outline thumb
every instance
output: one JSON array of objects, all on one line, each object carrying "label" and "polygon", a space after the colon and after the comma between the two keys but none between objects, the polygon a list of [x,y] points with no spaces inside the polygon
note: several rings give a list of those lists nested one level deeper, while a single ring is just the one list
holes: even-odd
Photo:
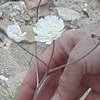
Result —
[{"label": "thumb", "polygon": [[77,100],[80,96],[77,94],[81,94],[82,95],[86,89],[87,88],[83,87],[85,86],[80,84],[83,76],[83,75],[82,71],[83,73],[82,65],[79,63],[81,62],[76,62],[76,63],[69,65],[71,66],[66,66],[66,67],[59,81],[59,85],[58,88],[55,93],[51,100]]}]

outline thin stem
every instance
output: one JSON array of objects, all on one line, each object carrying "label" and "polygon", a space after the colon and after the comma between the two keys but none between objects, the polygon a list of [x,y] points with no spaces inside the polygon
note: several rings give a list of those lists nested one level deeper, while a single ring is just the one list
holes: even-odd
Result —
[{"label": "thin stem", "polygon": [[[36,68],[36,73],[37,75],[36,74],[37,78],[37,84],[36,89],[39,85],[39,68],[37,58],[36,59],[36,65],[37,63]],[[37,42],[35,42],[35,56],[37,56]]]},{"label": "thin stem", "polygon": [[40,58],[36,56],[32,53],[30,52],[18,43],[15,42],[18,46],[28,53],[36,58],[40,61],[46,66],[49,66],[44,62],[40,59]]},{"label": "thin stem", "polygon": [[32,55],[29,62],[29,66],[31,69],[31,62],[33,58],[33,56]]},{"label": "thin stem", "polygon": [[48,73],[48,72],[50,68],[50,64],[52,60],[54,52],[55,46],[55,41],[53,41],[53,48],[50,60],[48,64],[47,71],[47,75]]},{"label": "thin stem", "polygon": [[53,41],[53,48],[50,60],[48,64],[47,70],[45,74],[40,82],[38,87],[37,87],[35,91],[33,100],[37,100],[36,99],[38,96],[45,83],[46,79],[47,81],[48,73],[50,68],[50,64],[52,60],[53,55],[54,53],[55,41]]},{"label": "thin stem", "polygon": [[[26,49],[18,43],[14,41],[15,45],[16,44],[25,51],[36,58],[40,61],[46,66],[48,67],[49,66],[38,57],[33,54]],[[0,32],[10,39],[7,35],[5,30],[0,27]]]},{"label": "thin stem", "polygon": [[[37,91],[34,93],[34,95],[33,100],[37,100],[38,97],[41,92],[42,89],[47,81],[48,76],[47,76],[43,78],[43,82],[42,80],[40,84],[42,85],[39,85],[39,88],[35,90]],[[41,83],[42,83],[43,84],[41,84]]]},{"label": "thin stem", "polygon": [[40,0],[37,7],[37,20],[35,21],[38,21],[39,17],[39,8],[42,1],[43,0]]}]

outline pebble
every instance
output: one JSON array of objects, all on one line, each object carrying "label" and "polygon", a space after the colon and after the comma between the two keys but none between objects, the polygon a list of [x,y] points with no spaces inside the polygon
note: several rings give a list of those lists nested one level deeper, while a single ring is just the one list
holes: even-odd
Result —
[{"label": "pebble", "polygon": [[0,11],[0,17],[1,19],[3,14],[1,10]]},{"label": "pebble", "polygon": [[[25,3],[27,7],[31,9],[32,8],[37,7],[40,1],[41,0],[23,0]],[[42,0],[40,4],[41,5],[45,5],[43,4],[47,3],[47,0]]]},{"label": "pebble", "polygon": [[58,7],[56,8],[58,12],[58,14],[63,20],[68,21],[73,21],[77,19],[80,19],[81,16],[78,12],[68,8],[62,7]]},{"label": "pebble", "polygon": [[22,20],[29,21],[30,20],[30,16],[25,14],[23,14],[22,18],[24,19]]}]

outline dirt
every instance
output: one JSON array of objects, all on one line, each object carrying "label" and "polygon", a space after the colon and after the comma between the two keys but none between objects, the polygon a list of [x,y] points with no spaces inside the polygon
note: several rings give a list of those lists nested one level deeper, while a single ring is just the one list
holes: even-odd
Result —
[{"label": "dirt", "polygon": [[[7,78],[8,78],[8,81],[6,82],[0,80],[0,100],[14,100],[16,99],[16,95],[21,84],[21,83],[25,76],[28,70],[32,65],[33,62],[35,58],[33,57],[28,53],[17,45],[16,43],[12,42],[12,43],[8,49],[4,49],[2,46],[0,49],[0,75],[2,75]],[[92,23],[96,23],[100,21],[100,10],[98,1],[94,0],[57,0],[56,6],[65,6],[70,9],[73,9],[82,15],[82,18],[76,21],[71,22],[67,22],[68,28],[71,29],[76,28],[83,27],[87,25]],[[34,54],[35,54],[35,43],[33,38],[34,38],[34,33],[32,33],[32,26],[36,23],[37,15],[36,10],[37,12],[37,8],[27,9],[21,8],[26,11],[23,12],[25,13],[18,11],[16,11],[16,15],[13,16],[19,24],[21,26],[23,26],[22,29],[24,31],[28,30],[28,34],[29,32],[30,34],[28,39],[29,41],[31,36],[31,43],[24,42],[19,44],[21,45],[30,52]],[[0,26],[4,28],[4,30],[7,24],[11,24],[8,22],[5,24],[3,23],[6,18],[7,21],[13,22],[11,21],[12,17],[11,14],[13,10],[13,6],[11,4],[7,6],[7,4],[5,7],[3,6],[5,3],[6,5],[8,0],[1,0],[0,3],[0,11],[2,11],[2,14],[0,18]],[[43,6],[42,5],[40,10],[39,8],[39,17],[43,17],[47,15],[53,14],[53,15],[57,14],[57,12],[53,4],[49,3],[49,4]],[[38,43],[38,47],[37,51],[38,55],[40,54],[46,49],[48,45],[46,45],[43,43]],[[4,36],[4,38],[8,38],[6,37]],[[0,37],[2,37],[1,34]],[[31,28],[29,28],[30,26]],[[81,100],[83,100],[82,98]]]}]

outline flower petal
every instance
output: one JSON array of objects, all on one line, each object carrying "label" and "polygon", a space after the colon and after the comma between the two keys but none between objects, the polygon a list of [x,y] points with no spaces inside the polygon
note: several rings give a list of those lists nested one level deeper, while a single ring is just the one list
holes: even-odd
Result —
[{"label": "flower petal", "polygon": [[52,43],[52,41],[57,39],[61,34],[61,33],[63,30],[65,26],[64,23],[64,21],[60,18],[58,16],[50,15],[51,16],[47,16],[44,18],[38,19],[40,20],[36,23],[35,27],[33,27],[34,32],[38,35],[35,37],[35,40],[41,42],[46,42],[44,43],[48,44]]},{"label": "flower petal", "polygon": [[8,26],[7,30],[6,31],[7,34],[9,38],[10,38],[16,41],[16,42],[20,42],[26,38],[26,33],[24,33],[26,32],[22,33],[20,28],[18,24],[15,22],[14,25],[12,25]]}]

